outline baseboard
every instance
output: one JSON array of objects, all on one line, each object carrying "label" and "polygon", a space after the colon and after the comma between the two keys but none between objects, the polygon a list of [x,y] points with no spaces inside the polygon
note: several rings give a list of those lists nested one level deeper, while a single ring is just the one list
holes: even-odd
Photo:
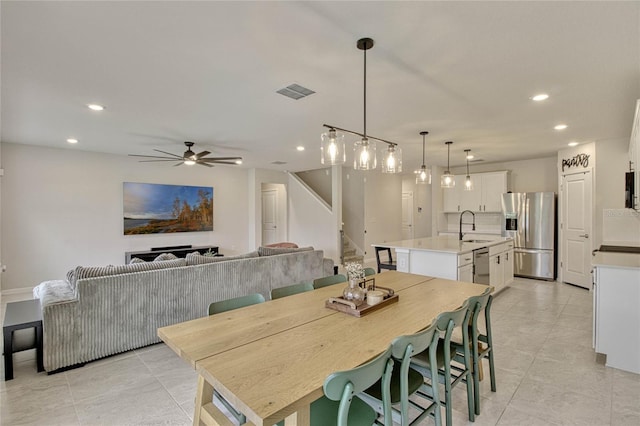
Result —
[{"label": "baseboard", "polygon": [[10,289],[2,290],[0,293],[0,303],[10,302],[15,301],[28,300],[33,298],[33,287],[24,287],[22,288]]}]

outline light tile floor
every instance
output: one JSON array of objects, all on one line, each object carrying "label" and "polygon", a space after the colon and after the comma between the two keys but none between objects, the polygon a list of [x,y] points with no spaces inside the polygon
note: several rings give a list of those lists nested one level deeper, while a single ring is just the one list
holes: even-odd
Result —
[{"label": "light tile floor", "polygon": [[[613,425],[640,425],[640,375],[605,367],[601,356],[597,356],[591,346],[592,312],[592,295],[588,291],[561,283],[516,279],[515,283],[494,298],[492,317],[497,373],[497,393],[490,392],[488,376],[482,383],[481,413],[473,424],[467,421],[465,387],[460,385],[454,392],[454,425]],[[38,425],[191,425],[197,376],[191,368],[162,343],[90,363],[84,367],[49,376],[35,371],[35,352],[27,351],[16,354],[15,379],[8,382],[0,381],[0,425]],[[428,419],[421,424],[430,425],[432,421]],[[488,373],[486,360],[484,370]],[[3,365],[0,372],[4,378]]]}]

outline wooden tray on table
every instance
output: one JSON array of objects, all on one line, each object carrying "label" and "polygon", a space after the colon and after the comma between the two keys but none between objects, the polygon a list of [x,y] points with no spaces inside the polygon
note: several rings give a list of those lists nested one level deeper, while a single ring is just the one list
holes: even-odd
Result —
[{"label": "wooden tray on table", "polygon": [[355,306],[353,302],[345,300],[341,297],[333,297],[328,299],[325,303],[325,307],[349,314],[357,317],[361,317],[369,313],[373,312],[398,301],[399,296],[393,292],[393,290],[380,287],[376,287],[375,290],[384,290],[388,292],[384,297],[383,301],[375,305],[371,306],[365,302],[359,306]]}]

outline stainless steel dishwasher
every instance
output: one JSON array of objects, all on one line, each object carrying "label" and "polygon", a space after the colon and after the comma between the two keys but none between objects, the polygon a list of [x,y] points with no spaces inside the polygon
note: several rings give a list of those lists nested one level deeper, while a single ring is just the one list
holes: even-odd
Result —
[{"label": "stainless steel dishwasher", "polygon": [[483,248],[473,251],[474,263],[474,269],[473,282],[481,284],[490,284],[489,259],[489,248]]}]

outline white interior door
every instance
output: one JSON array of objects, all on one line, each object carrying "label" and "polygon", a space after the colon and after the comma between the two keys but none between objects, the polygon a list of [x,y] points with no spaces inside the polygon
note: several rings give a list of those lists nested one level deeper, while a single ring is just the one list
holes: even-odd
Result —
[{"label": "white interior door", "polygon": [[262,191],[262,245],[272,244],[277,242],[278,230],[277,231],[278,211],[278,204],[277,200],[278,194],[276,189],[267,189]]},{"label": "white interior door", "polygon": [[414,238],[413,223],[413,192],[402,192],[402,238],[405,240]]},{"label": "white interior door", "polygon": [[592,233],[592,176],[590,172],[566,175],[562,179],[562,242],[562,258],[561,265],[562,281],[590,289],[592,281],[590,273],[591,269],[591,257],[592,247],[591,243]]}]

